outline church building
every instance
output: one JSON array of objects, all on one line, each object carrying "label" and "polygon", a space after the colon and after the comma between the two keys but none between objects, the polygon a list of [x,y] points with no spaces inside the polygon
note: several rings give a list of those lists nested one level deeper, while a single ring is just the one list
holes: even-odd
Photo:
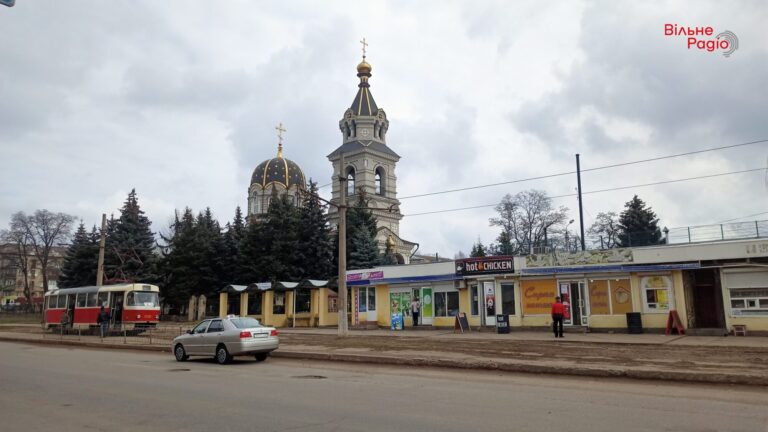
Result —
[{"label": "church building", "polygon": [[303,171],[295,162],[283,157],[282,133],[286,131],[281,124],[275,128],[278,130],[278,148],[276,157],[266,160],[257,166],[253,172],[248,192],[248,207],[247,214],[249,220],[259,217],[267,212],[271,198],[282,193],[287,194],[295,205],[301,205],[301,192],[306,189],[306,181]]},{"label": "church building", "polygon": [[[397,179],[394,168],[401,157],[388,146],[386,140],[389,124],[385,111],[377,106],[370,90],[371,65],[366,61],[364,39],[363,42],[363,61],[357,65],[357,75],[360,80],[357,93],[351,105],[345,112],[338,124],[342,135],[342,145],[327,156],[333,167],[333,185],[331,202],[338,203],[343,192],[346,196],[347,205],[354,205],[362,193],[377,222],[377,232],[376,239],[381,251],[391,250],[399,264],[408,264],[411,256],[418,249],[418,244],[399,238],[399,222],[403,217],[399,207],[400,203],[397,197]],[[333,226],[338,226],[338,210],[330,205],[329,218]],[[338,179],[341,174],[346,178],[346,189],[342,190]],[[341,165],[342,153],[344,158],[343,166]]]}]

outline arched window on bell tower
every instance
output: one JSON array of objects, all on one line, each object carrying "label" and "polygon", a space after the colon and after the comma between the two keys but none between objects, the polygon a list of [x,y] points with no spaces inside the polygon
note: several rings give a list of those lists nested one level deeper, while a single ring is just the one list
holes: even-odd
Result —
[{"label": "arched window on bell tower", "polygon": [[347,172],[347,195],[349,196],[354,195],[355,191],[355,171],[353,167],[348,167]]},{"label": "arched window on bell tower", "polygon": [[377,167],[375,173],[375,179],[374,177],[375,185],[375,194],[380,195],[385,195],[385,180],[384,182],[385,175],[383,167]]}]

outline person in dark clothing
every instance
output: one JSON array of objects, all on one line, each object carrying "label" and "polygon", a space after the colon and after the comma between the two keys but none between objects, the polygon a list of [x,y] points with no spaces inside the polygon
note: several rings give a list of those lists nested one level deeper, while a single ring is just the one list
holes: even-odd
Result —
[{"label": "person in dark clothing", "polygon": [[552,325],[554,334],[556,338],[558,337],[563,338],[563,320],[565,309],[560,296],[556,296],[555,301],[552,305],[551,313],[553,321]]},{"label": "person in dark clothing", "polygon": [[104,306],[101,306],[100,310],[97,317],[97,322],[100,327],[101,336],[102,338],[106,336],[108,329],[110,318],[110,313],[106,310]]}]

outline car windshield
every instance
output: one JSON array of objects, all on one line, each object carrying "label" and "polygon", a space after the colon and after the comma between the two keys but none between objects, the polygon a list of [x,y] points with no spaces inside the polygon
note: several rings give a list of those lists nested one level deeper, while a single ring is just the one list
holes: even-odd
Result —
[{"label": "car windshield", "polygon": [[245,317],[246,318],[234,318],[229,320],[236,328],[241,329],[246,328],[261,327],[259,321],[253,318],[249,318]]}]

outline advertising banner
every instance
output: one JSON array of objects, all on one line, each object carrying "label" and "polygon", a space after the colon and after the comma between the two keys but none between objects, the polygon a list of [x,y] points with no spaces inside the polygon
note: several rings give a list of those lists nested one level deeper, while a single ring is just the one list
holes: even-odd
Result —
[{"label": "advertising banner", "polygon": [[456,275],[467,276],[485,274],[491,274],[514,273],[514,262],[512,256],[492,256],[490,257],[482,257],[462,259],[456,261]]},{"label": "advertising banner", "polygon": [[427,287],[421,289],[422,299],[420,299],[422,307],[422,314],[423,318],[431,318],[433,315],[433,305],[432,288],[425,288]]},{"label": "advertising banner", "polygon": [[523,313],[527,315],[549,315],[551,312],[551,306],[554,301],[557,290],[556,281],[553,279],[544,279],[542,280],[524,280],[522,283],[522,291]]}]

